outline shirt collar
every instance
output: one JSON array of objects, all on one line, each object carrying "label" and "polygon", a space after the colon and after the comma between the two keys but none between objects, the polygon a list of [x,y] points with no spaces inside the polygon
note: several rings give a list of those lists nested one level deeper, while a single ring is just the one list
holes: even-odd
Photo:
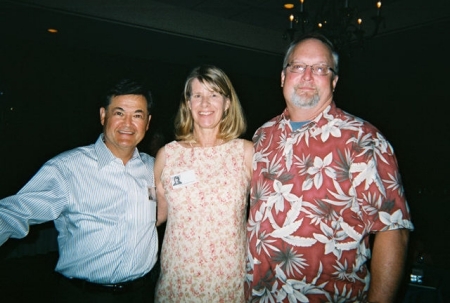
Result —
[{"label": "shirt collar", "polygon": [[[328,106],[309,123],[305,124],[302,128],[306,126],[307,125],[318,124],[321,119],[323,119],[324,113],[327,114],[331,114],[335,112],[336,106],[334,102],[335,101],[332,101],[329,106]],[[289,124],[290,119],[290,115],[288,110],[286,107],[283,112],[278,118],[276,122],[277,124],[282,123]]]},{"label": "shirt collar", "polygon": [[[110,163],[116,159],[117,159],[108,148],[104,142],[104,134],[100,134],[95,144],[95,149],[97,154],[98,160],[98,164],[99,170],[106,166]],[[140,155],[138,149],[136,148],[135,147],[132,158],[129,160],[131,161],[137,158],[140,159]]]}]

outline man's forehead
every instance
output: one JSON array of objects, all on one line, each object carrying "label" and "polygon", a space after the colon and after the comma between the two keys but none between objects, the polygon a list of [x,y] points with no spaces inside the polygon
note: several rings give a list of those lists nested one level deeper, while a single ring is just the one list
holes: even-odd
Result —
[{"label": "man's forehead", "polygon": [[109,108],[113,110],[132,111],[145,111],[147,107],[147,101],[145,97],[141,95],[120,95],[118,96],[114,96],[111,100],[110,105],[109,103]]}]

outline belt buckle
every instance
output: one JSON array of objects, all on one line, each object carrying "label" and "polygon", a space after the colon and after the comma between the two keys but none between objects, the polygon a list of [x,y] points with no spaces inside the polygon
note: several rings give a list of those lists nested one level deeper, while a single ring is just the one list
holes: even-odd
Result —
[{"label": "belt buckle", "polygon": [[102,287],[103,287],[111,291],[111,292],[115,292],[119,293],[128,291],[129,290],[130,290],[132,285],[127,283],[123,283],[125,284],[118,284],[106,285],[102,285]]},{"label": "belt buckle", "polygon": [[110,291],[119,293],[124,292],[135,290],[144,286],[144,277],[142,277],[135,280],[130,281],[116,284],[99,284],[104,288],[105,288]]}]

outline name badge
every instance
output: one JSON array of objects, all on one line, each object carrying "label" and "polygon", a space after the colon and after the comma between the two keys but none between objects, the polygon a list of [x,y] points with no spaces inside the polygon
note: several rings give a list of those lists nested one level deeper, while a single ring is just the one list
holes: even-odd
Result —
[{"label": "name badge", "polygon": [[173,175],[170,177],[173,188],[176,188],[185,186],[196,183],[197,182],[194,170],[189,170],[187,171],[182,172],[179,174]]}]

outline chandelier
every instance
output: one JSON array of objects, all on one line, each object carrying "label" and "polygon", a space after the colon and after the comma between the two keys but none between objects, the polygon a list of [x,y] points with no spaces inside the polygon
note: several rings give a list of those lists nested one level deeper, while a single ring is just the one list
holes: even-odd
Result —
[{"label": "chandelier", "polygon": [[338,50],[344,51],[356,46],[362,48],[364,43],[365,38],[370,38],[377,35],[380,25],[384,22],[384,18],[381,13],[381,1],[373,2],[373,15],[371,16],[373,31],[366,36],[365,25],[366,20],[362,19],[360,12],[357,6],[352,6],[349,0],[308,0],[299,0],[295,5],[294,0],[283,1],[284,8],[289,12],[289,26],[284,33],[283,38],[293,41],[297,35],[305,34],[313,31],[320,32],[330,39]]}]

